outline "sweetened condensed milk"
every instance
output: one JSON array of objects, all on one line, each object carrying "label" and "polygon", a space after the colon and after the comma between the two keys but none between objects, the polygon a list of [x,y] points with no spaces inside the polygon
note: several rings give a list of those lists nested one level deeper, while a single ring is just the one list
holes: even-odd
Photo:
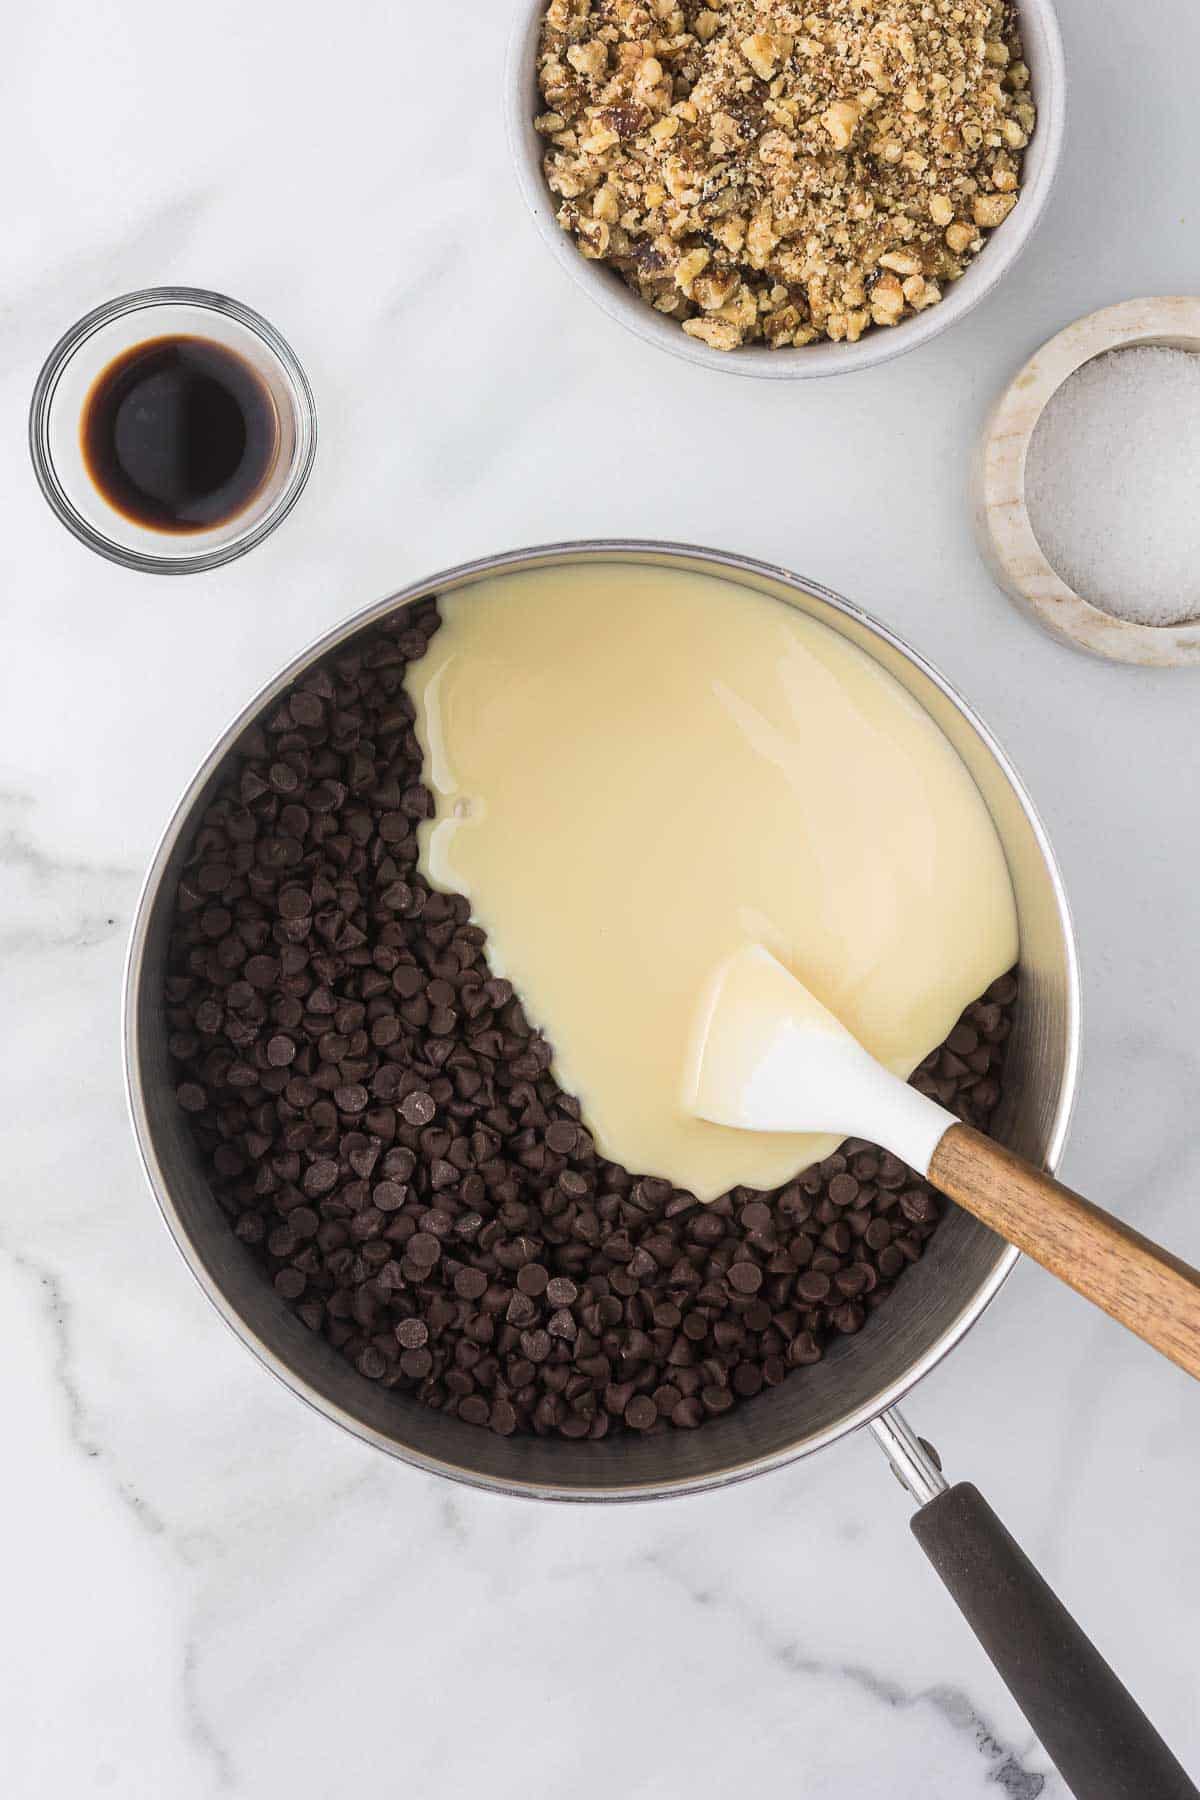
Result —
[{"label": "sweetened condensed milk", "polygon": [[686,1090],[696,1009],[715,968],[744,943],[762,943],[887,1066],[906,1077],[947,1035],[964,1007],[1017,961],[1014,897],[998,837],[970,774],[938,727],[897,682],[862,651],[781,601],[714,577],[626,563],[586,564],[492,577],[440,600],[441,628],[407,678],[437,815],[421,828],[421,869],[435,886],[465,895],[487,936],[492,971],[507,978],[553,1048],[556,1079],[579,1099],[599,1152],[633,1171],[665,1177],[709,1201],[736,1185],[771,1189],[837,1147],[833,1137],[747,1133],[690,1117]]}]

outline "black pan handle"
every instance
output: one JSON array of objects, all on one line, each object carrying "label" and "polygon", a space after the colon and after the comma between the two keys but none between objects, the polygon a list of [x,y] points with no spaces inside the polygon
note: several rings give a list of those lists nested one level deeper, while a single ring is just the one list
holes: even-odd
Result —
[{"label": "black pan handle", "polygon": [[1139,1707],[974,1486],[961,1482],[935,1495],[911,1517],[912,1531],[1077,1800],[1198,1800],[1198,1790]]}]

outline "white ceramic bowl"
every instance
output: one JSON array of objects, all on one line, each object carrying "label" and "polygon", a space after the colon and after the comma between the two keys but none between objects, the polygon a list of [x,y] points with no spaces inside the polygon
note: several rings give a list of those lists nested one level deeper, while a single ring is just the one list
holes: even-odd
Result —
[{"label": "white ceramic bowl", "polygon": [[1038,123],[1025,155],[1020,203],[959,280],[950,285],[942,302],[892,328],[872,328],[856,344],[821,341],[805,347],[774,350],[758,344],[723,353],[697,341],[631,291],[614,269],[583,257],[555,219],[555,202],[545,182],[542,166],[544,145],[532,122],[540,110],[536,78],[536,51],[546,0],[518,0],[505,77],[505,108],[509,142],[524,197],[543,240],[559,264],[605,312],[647,342],[699,366],[773,381],[817,378],[880,364],[919,346],[949,328],[988,295],[1015,262],[1037,226],[1049,196],[1061,154],[1065,130],[1066,78],[1061,37],[1053,0],[1017,0]]}]

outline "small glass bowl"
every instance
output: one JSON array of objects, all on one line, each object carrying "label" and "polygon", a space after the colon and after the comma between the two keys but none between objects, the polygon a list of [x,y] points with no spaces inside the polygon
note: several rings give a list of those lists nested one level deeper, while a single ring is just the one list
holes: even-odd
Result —
[{"label": "small glass bowl", "polygon": [[[52,350],[38,378],[31,403],[29,433],[34,470],[45,497],[62,523],[95,552],[132,569],[165,574],[210,570],[239,557],[264,539],[291,510],[307,482],[315,454],[317,429],[314,399],[304,371],[287,342],[265,319],[244,304],[220,294],[188,288],[160,287],[121,296],[95,309],[69,329]],[[86,470],[80,432],[86,401],[96,379],[114,359],[141,342],[166,335],[196,336],[224,345],[247,360],[265,382],[277,411],[278,451],[269,475],[242,509],[218,525],[184,534],[159,531],[131,520],[106,501]]]}]

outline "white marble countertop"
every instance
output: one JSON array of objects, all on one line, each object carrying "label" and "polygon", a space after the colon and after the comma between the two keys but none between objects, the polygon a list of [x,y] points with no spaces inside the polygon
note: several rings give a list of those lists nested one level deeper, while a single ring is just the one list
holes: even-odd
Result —
[{"label": "white marble countertop", "polygon": [[[934,346],[874,372],[787,388],[704,374],[652,351],[607,322],[549,264],[510,179],[498,113],[506,5],[214,0],[200,13],[129,0],[81,8],[44,0],[8,47],[0,148],[8,172],[0,355],[6,652],[0,677],[1,1355],[7,1373],[0,1769],[13,1800],[340,1797],[363,1787],[428,1800],[566,1793],[578,1800],[724,1800],[732,1791],[899,1800],[1058,1799],[1064,1788],[907,1534],[905,1500],[866,1439],[716,1497],[614,1511],[544,1508],[463,1492],[401,1467],[336,1432],[259,1371],[196,1290],[158,1221],[126,1125],[117,1057],[120,962],[140,873],[175,797],[234,709],[319,629],[406,580],[480,552],[567,536],[625,534],[713,543],[788,564],[852,596],[908,637],[968,692],[1025,772],[1057,844],[1077,916],[1086,988],[1086,1065],[1067,1178],[1200,1262],[1197,677],[1101,665],[1063,649],[1010,609],[977,562],[963,496],[964,466],[986,402],[1038,343],[1081,312],[1131,295],[1196,289],[1199,14],[1190,1],[1062,0],[1074,102],[1064,174],[1036,244],[1000,293]],[[1027,1265],[970,1337],[909,1401],[909,1416],[996,1505],[1190,1767],[1200,1769],[1195,1643],[1200,1597],[1200,1398],[1191,1382]],[[166,281],[211,286],[249,301],[280,326],[307,365],[321,413],[319,462],[303,504],[267,546],[217,574],[175,581],[125,573],[89,554],[51,518],[28,469],[22,419],[42,356],[71,320],[114,293]]]}]

